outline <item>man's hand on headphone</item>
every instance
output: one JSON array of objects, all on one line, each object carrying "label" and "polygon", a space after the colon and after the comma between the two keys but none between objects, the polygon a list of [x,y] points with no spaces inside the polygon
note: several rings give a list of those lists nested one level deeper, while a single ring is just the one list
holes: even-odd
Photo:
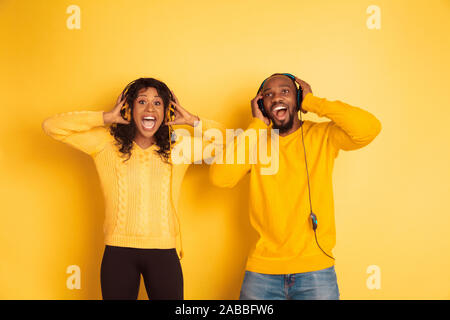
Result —
[{"label": "man's hand on headphone", "polygon": [[[301,88],[302,90],[302,101],[308,93],[311,93],[312,95],[312,90],[310,85],[306,82],[302,80],[295,76],[295,80]],[[307,113],[307,111],[302,108],[301,109],[303,113]]]},{"label": "man's hand on headphone", "polygon": [[257,94],[255,98],[251,100],[252,116],[261,120],[268,126],[270,125],[270,120],[262,114],[261,110],[260,110],[257,102],[258,100],[263,98],[263,96],[261,92]]}]

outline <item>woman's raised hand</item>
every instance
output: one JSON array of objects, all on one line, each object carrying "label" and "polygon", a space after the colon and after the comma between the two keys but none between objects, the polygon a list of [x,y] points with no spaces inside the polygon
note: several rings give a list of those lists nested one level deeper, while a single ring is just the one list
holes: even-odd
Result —
[{"label": "woman's raised hand", "polygon": [[115,106],[111,111],[103,113],[104,125],[116,123],[124,124],[128,124],[131,122],[126,120],[125,120],[120,113],[120,111],[125,104],[126,100],[126,96],[125,98],[123,91],[117,99]]},{"label": "woman's raised hand", "polygon": [[174,101],[169,102],[174,106],[174,113],[175,117],[173,121],[167,120],[166,124],[169,125],[187,125],[194,126],[195,122],[200,120],[199,117],[195,116],[190,113],[180,105],[178,98],[175,95],[173,91],[171,91]]}]

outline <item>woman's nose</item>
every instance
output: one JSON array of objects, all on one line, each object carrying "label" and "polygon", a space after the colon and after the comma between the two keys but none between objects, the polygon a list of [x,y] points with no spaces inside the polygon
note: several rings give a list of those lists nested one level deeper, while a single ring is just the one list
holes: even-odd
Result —
[{"label": "woman's nose", "polygon": [[153,111],[155,110],[155,106],[153,104],[149,103],[148,105],[147,103],[146,110],[147,111]]}]

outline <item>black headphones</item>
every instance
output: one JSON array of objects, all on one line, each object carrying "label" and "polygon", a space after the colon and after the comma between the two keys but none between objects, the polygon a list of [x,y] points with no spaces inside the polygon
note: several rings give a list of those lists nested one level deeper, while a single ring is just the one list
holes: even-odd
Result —
[{"label": "black headphones", "polygon": [[[257,93],[260,93],[266,81],[271,77],[277,75],[284,75],[290,78],[293,82],[295,87],[296,87],[297,97],[297,106],[296,111],[300,111],[302,101],[303,93],[302,88],[299,86],[297,87],[295,78],[296,77],[289,73],[276,73],[271,76],[263,81],[260,86]],[[258,106],[261,111],[263,115],[263,116],[268,118],[268,116],[264,108],[263,99],[259,99],[257,102]]]},{"label": "black headphones", "polygon": [[[303,124],[301,112],[300,113],[301,129],[303,146],[307,176],[309,197],[310,209],[310,215],[313,231],[314,229],[315,239],[317,244],[321,251],[327,256],[334,260],[335,258],[327,254],[320,246],[317,239],[317,235],[316,231],[318,224],[317,216],[313,213],[312,208],[311,194],[310,189],[311,191],[310,185],[308,168],[307,164],[306,153],[303,134]],[[293,81],[297,91],[297,106],[296,110],[300,112],[303,95],[303,92],[301,86],[297,87],[295,78],[296,77],[289,73],[277,73],[270,76],[280,75],[284,75],[288,77]],[[268,117],[267,113],[266,113],[264,108],[263,99],[259,99],[257,102],[258,106],[262,113],[264,117]],[[265,83],[270,77],[264,80],[260,86],[257,93],[260,93]]]}]

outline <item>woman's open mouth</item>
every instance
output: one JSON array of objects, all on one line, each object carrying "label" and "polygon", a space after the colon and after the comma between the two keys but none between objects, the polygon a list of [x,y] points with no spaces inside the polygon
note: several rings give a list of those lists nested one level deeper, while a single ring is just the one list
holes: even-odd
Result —
[{"label": "woman's open mouth", "polygon": [[142,118],[141,123],[145,131],[146,130],[152,130],[154,127],[156,123],[156,118],[151,116],[147,116]]}]

